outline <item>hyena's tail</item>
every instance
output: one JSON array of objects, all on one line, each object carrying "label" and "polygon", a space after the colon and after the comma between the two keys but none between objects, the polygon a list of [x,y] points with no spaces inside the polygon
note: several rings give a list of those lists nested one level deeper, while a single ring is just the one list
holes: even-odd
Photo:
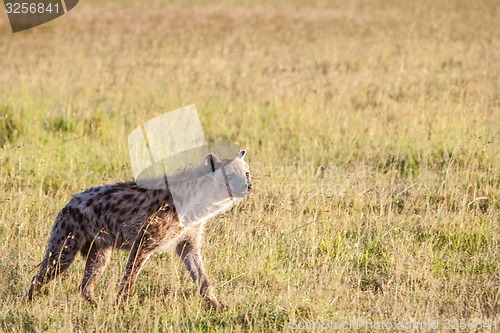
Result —
[{"label": "hyena's tail", "polygon": [[39,271],[33,278],[28,293],[28,298],[31,299],[39,292],[42,287],[64,271],[70,266],[79,250],[85,245],[85,236],[81,228],[83,224],[83,217],[81,213],[77,208],[68,205],[64,207],[55,220],[47,249]]}]

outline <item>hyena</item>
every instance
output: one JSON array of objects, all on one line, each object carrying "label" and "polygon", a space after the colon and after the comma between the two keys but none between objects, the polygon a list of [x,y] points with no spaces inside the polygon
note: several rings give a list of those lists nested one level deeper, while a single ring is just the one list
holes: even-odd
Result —
[{"label": "hyena", "polygon": [[[142,187],[136,182],[129,182],[90,188],[84,192],[74,195],[70,201],[60,212],[55,220],[46,252],[39,271],[33,278],[28,294],[30,300],[46,284],[69,267],[78,252],[87,259],[83,278],[79,290],[83,297],[93,305],[97,305],[94,296],[94,287],[102,275],[109,261],[113,247],[130,251],[117,300],[127,300],[139,273],[150,256],[158,252],[175,247],[176,252],[185,265],[195,283],[200,286],[200,292],[210,306],[218,310],[222,308],[214,293],[213,287],[205,271],[200,250],[204,225],[207,219],[231,205],[230,201],[243,199],[251,190],[252,186],[248,165],[244,160],[246,151],[242,150],[235,158],[220,160],[213,154],[207,154],[200,166],[168,179],[168,183],[163,189]],[[213,175],[220,169],[225,175],[224,191],[215,189],[212,182],[198,184],[194,194],[192,186],[185,195],[205,197],[204,205],[192,205],[194,211],[188,224],[182,223],[172,197],[172,183],[182,183],[186,179],[203,179],[205,175]]]}]

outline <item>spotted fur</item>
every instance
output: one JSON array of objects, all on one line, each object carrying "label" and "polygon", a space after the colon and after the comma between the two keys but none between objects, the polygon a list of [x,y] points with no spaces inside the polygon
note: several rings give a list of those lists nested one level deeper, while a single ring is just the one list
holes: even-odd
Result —
[{"label": "spotted fur", "polygon": [[[83,279],[79,289],[84,298],[92,304],[96,304],[93,293],[95,285],[102,275],[110,259],[112,248],[130,250],[118,297],[126,300],[136,281],[138,274],[151,254],[175,247],[177,255],[181,258],[195,283],[200,285],[200,291],[212,307],[221,310],[221,306],[214,294],[212,286],[205,271],[200,250],[204,223],[208,218],[224,208],[231,198],[215,196],[211,203],[212,211],[199,213],[197,220],[187,225],[181,223],[169,188],[161,189],[151,189],[140,187],[135,181],[91,188],[74,196],[58,215],[54,223],[47,249],[38,274],[33,277],[28,295],[31,300],[42,287],[68,268],[78,253],[87,258]],[[187,171],[176,177],[169,178],[169,183],[180,183],[184,180],[214,171],[207,168],[209,161],[215,170],[223,168],[230,171],[227,177],[237,190],[235,196],[244,197],[252,188],[248,165],[244,160],[245,151],[241,151],[236,158],[220,161],[213,153],[207,156],[200,167]],[[200,188],[194,196],[202,196],[211,192],[211,188]],[[240,188],[242,184],[246,185],[244,191]]]}]

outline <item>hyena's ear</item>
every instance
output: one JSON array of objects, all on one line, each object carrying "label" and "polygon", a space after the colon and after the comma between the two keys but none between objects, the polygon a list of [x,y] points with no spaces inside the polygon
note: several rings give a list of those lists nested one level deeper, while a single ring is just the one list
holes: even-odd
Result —
[{"label": "hyena's ear", "polygon": [[239,158],[243,160],[246,154],[246,150],[242,150],[237,154],[237,158]]},{"label": "hyena's ear", "polygon": [[209,153],[204,159],[202,164],[204,173],[208,174],[213,172],[220,166],[221,162],[218,157],[214,154],[213,153]]}]

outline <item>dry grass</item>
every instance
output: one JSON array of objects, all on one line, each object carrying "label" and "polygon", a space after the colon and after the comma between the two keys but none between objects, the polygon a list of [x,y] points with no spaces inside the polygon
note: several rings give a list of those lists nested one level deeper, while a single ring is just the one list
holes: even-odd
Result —
[{"label": "dry grass", "polygon": [[[29,31],[13,34],[4,19],[0,23],[0,258],[0,331],[251,331],[290,331],[290,322],[323,320],[422,321],[439,320],[442,331],[447,319],[499,320],[500,118],[500,24],[499,5],[494,1],[364,1],[349,2],[249,2],[203,4],[115,2],[82,1],[69,15]],[[65,278],[49,285],[46,295],[29,304],[22,297],[43,254],[54,217],[73,194],[90,186],[131,178],[126,142],[128,133],[141,121],[192,102],[197,105],[208,140],[231,140],[246,148],[256,182],[254,195],[242,205],[209,224],[203,256],[222,300],[231,308],[220,315],[204,310],[189,277],[171,252],[151,259],[138,281],[137,290],[128,309],[115,308],[114,298],[126,256],[117,252],[110,268],[96,291],[101,303],[95,311],[74,290],[82,276],[83,261],[78,259]]]}]

